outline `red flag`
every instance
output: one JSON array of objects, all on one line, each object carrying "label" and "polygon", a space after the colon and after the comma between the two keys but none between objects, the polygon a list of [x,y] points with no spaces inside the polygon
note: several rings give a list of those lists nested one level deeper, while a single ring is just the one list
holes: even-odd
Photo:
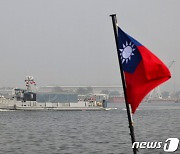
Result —
[{"label": "red flag", "polygon": [[122,64],[124,74],[125,78],[126,86],[127,102],[131,105],[132,113],[134,113],[142,100],[149,92],[157,86],[169,79],[171,76],[169,69],[165,66],[165,64],[150,51],[145,47],[133,38],[124,32],[118,27],[118,44],[119,50],[118,54],[120,55],[120,61]]}]

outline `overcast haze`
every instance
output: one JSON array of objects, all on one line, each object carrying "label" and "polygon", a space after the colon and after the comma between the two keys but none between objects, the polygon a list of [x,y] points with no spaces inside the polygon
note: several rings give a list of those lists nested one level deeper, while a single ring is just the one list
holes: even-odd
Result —
[{"label": "overcast haze", "polygon": [[[130,1],[124,0],[35,0],[0,0],[0,45],[1,61],[0,59],[1,72],[0,87],[6,86],[17,87],[17,86],[24,87],[24,79],[26,75],[33,75],[39,86],[54,85],[114,85],[121,84],[118,62],[111,18],[108,16],[113,13],[117,14],[118,23],[121,28],[139,41],[148,48],[167,64],[172,60],[176,60],[174,68],[175,71],[174,82],[179,85],[180,71],[178,67],[180,64],[179,60],[180,56],[180,21],[179,17],[180,11],[179,7],[180,5],[180,0],[153,0],[149,1],[139,0]],[[172,81],[169,81],[169,85],[172,85]]]}]

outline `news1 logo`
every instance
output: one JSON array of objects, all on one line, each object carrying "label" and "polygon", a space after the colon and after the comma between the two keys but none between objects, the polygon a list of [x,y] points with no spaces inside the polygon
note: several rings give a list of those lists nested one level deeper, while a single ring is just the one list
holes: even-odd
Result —
[{"label": "news1 logo", "polygon": [[144,149],[157,149],[164,148],[162,149],[166,152],[174,152],[178,149],[179,143],[179,139],[177,138],[168,138],[163,145],[163,142],[156,142],[158,141],[154,142],[134,142],[132,146],[132,148],[136,148],[139,149],[137,148]]},{"label": "news1 logo", "polygon": [[164,146],[164,151],[167,152],[175,152],[177,150],[179,143],[179,139],[177,138],[169,138],[165,141]]}]

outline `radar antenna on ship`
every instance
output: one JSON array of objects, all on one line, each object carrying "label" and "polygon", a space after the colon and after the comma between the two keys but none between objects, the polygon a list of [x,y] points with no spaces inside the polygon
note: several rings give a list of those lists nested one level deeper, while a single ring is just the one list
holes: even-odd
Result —
[{"label": "radar antenna on ship", "polygon": [[32,76],[26,76],[25,80],[26,88],[27,86],[27,91],[33,91],[33,88],[36,88],[36,82],[34,81],[34,77]]}]

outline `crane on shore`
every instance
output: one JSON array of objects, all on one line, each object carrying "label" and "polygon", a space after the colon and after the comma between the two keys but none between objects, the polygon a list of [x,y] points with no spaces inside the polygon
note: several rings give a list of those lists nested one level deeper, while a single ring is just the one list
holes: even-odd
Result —
[{"label": "crane on shore", "polygon": [[[158,88],[153,89],[150,93],[148,99],[147,97],[147,101],[153,98],[162,99],[161,91],[160,90],[160,86],[156,87]],[[172,66],[172,65],[177,61],[173,60],[169,62],[168,66],[169,70]]]}]

